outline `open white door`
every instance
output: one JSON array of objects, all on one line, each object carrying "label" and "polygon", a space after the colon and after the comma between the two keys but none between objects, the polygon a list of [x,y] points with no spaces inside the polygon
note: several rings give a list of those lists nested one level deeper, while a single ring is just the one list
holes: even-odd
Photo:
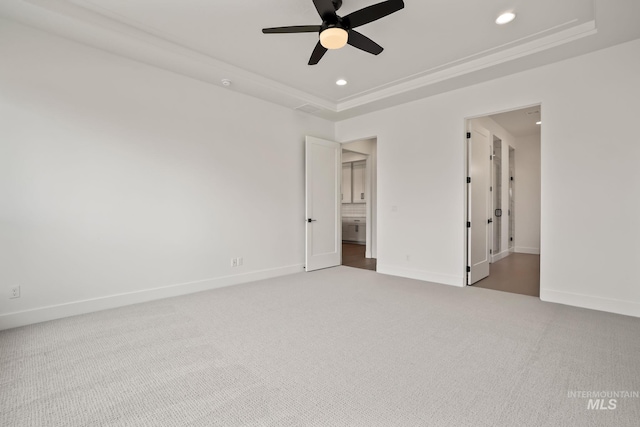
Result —
[{"label": "open white door", "polygon": [[468,257],[470,269],[468,280],[469,285],[473,284],[489,275],[490,264],[489,251],[489,243],[490,235],[489,231],[490,207],[490,164],[491,142],[489,132],[483,128],[475,126],[470,130],[471,136],[468,141],[469,175],[471,179],[468,190],[468,240]]},{"label": "open white door", "polygon": [[305,171],[306,179],[306,254],[305,259],[306,271],[310,271],[337,266],[341,264],[341,194],[341,178],[342,170],[341,155],[342,149],[340,143],[307,136],[306,141],[306,167]]}]

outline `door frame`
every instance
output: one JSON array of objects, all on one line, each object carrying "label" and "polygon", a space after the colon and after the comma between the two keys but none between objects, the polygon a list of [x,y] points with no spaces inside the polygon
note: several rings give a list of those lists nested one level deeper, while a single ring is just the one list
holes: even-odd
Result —
[{"label": "door frame", "polygon": [[[515,179],[512,177],[515,176],[516,158],[516,149],[510,145],[508,147],[509,175],[509,182],[508,217],[508,227],[507,225],[509,239],[508,240],[508,250],[511,254],[515,252],[515,242],[514,238],[515,234],[515,202],[516,198],[515,193]],[[513,209],[510,207],[513,201]],[[513,222],[513,231],[511,226]],[[511,155],[513,152],[513,160]]]},{"label": "door frame", "polygon": [[[491,263],[495,263],[506,256],[502,243],[502,238],[504,226],[502,223],[502,216],[499,221],[495,213],[497,209],[501,210],[503,217],[505,213],[503,195],[504,189],[503,185],[504,177],[502,173],[503,150],[502,145],[502,139],[495,134],[492,134],[492,161],[491,168],[493,193],[491,196],[491,214],[494,222],[491,225],[491,233],[490,256]],[[498,151],[496,148],[496,141],[500,141],[500,173],[499,180],[495,165]],[[495,252],[496,240],[496,228],[500,229],[499,251]],[[500,208],[497,207],[496,202],[498,195],[500,196]]]},{"label": "door frame", "polygon": [[[342,148],[343,157],[345,151],[364,156],[364,160],[359,160],[360,162],[365,161],[365,203],[366,231],[365,254],[365,258],[372,258],[372,234],[371,220],[372,214],[371,209],[372,205],[371,198],[371,190],[372,176],[371,167],[372,169],[371,155],[346,148]],[[341,211],[342,209],[342,203],[341,205]]]},{"label": "door frame", "polygon": [[374,164],[373,157],[373,153],[364,153],[344,146],[353,142],[364,141],[374,140],[376,157],[377,158],[377,148],[378,140],[377,136],[370,136],[343,142],[341,142],[343,149],[349,151],[365,155],[366,157],[365,193],[366,201],[366,218],[367,224],[365,258],[377,258],[377,182],[374,187],[374,170],[377,177],[377,160]]},{"label": "door frame", "polygon": [[[461,226],[463,230],[464,241],[463,252],[463,265],[461,269],[464,277],[463,286],[469,286],[469,278],[468,267],[470,262],[469,257],[469,235],[467,226],[469,187],[467,184],[467,177],[469,177],[469,158],[467,134],[469,131],[468,125],[471,120],[507,112],[515,111],[532,107],[539,106],[544,113],[543,102],[540,100],[531,104],[516,106],[491,112],[470,116],[464,117],[461,122],[462,136],[461,141],[463,149],[463,166],[462,168],[464,176],[461,180],[463,183],[463,220]],[[544,188],[544,159],[542,155],[540,159],[541,197],[541,205],[543,200]],[[542,286],[544,266],[541,246],[540,251],[541,260],[540,265],[540,288],[542,294]],[[541,210],[540,223],[540,234],[542,237],[544,226],[544,218]],[[544,136],[541,132],[540,139],[540,150],[544,151]],[[541,117],[543,121],[545,117]],[[513,247],[515,250],[515,242]],[[504,140],[501,141],[504,145]],[[491,145],[493,148],[493,141]]]}]

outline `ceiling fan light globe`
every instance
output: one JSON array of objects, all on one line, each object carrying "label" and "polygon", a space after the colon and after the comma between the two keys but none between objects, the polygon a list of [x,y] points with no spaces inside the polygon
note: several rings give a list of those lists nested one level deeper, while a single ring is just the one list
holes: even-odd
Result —
[{"label": "ceiling fan light globe", "polygon": [[347,44],[348,38],[348,32],[341,28],[334,27],[326,29],[320,33],[320,41],[321,45],[327,49],[338,49],[343,47]]}]

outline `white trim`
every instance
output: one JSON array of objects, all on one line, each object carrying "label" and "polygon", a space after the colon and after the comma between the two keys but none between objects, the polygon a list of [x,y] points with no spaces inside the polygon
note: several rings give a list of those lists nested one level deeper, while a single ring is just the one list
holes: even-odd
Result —
[{"label": "white trim", "polygon": [[[365,185],[366,201],[366,239],[365,258],[372,259],[377,258],[377,254],[374,250],[374,229],[375,225],[373,220],[374,208],[374,197],[377,202],[377,194],[373,193],[374,171],[377,177],[377,162],[375,170],[373,164],[373,153],[375,152],[377,157],[377,136],[359,138],[349,141],[341,142],[343,147],[341,152],[347,151],[364,155],[366,163],[366,181]],[[370,154],[363,151],[358,151],[344,146],[357,141],[371,141],[375,148]],[[377,192],[377,184],[376,189]]]},{"label": "white trim", "polygon": [[307,103],[321,109],[316,115],[332,120],[338,120],[340,113],[432,85],[556,47],[598,33],[595,19],[578,25],[575,19],[507,43],[477,53],[353,95],[333,101],[289,86],[217,59],[179,43],[170,35],[124,17],[85,0],[23,0],[28,6],[39,9],[37,13],[32,13],[29,7],[16,7],[7,17],[14,20],[105,51],[212,84],[220,85],[220,77],[231,75],[244,83],[233,90],[294,109]]},{"label": "white trim", "polygon": [[390,265],[378,264],[377,267],[377,273],[413,279],[440,284],[461,287],[465,287],[465,280],[464,276],[457,276],[412,269]]},{"label": "white trim", "polygon": [[366,244],[365,251],[365,258],[372,258],[372,204],[372,163],[370,154],[366,154],[365,163],[365,195],[366,199],[365,203],[366,215],[366,235],[365,239]]},{"label": "white trim", "polygon": [[494,263],[503,259],[512,254],[510,250],[507,250],[495,255],[492,255],[492,263]]},{"label": "white trim", "polygon": [[135,304],[215,289],[276,277],[297,273],[304,271],[303,264],[268,269],[235,275],[208,279],[131,292],[60,304],[0,315],[0,330],[2,330],[83,314]]},{"label": "white trim", "polygon": [[209,55],[179,43],[170,36],[108,11],[89,2],[81,2],[70,0],[24,0],[28,5],[39,8],[40,13],[30,14],[20,10],[8,18],[16,21],[101,50],[208,83],[221,86],[219,76],[232,75],[234,79],[241,80],[246,88],[241,91],[239,87],[234,86],[234,90],[268,100],[272,96],[285,96],[279,101],[293,109],[302,104],[310,104],[332,112],[336,112],[336,103],[217,59]]},{"label": "white trim", "polygon": [[540,300],[547,302],[556,303],[606,312],[637,317],[640,317],[640,303],[600,297],[560,291],[545,289],[540,289]]},{"label": "white trim", "polygon": [[515,253],[532,254],[536,255],[540,255],[540,248],[536,248],[522,247],[516,246],[513,248]]},{"label": "white trim", "polygon": [[592,20],[535,40],[475,59],[465,58],[420,73],[400,81],[392,82],[380,87],[342,99],[336,104],[336,111],[341,112],[413,90],[484,69],[562,45],[597,33],[596,22]]}]

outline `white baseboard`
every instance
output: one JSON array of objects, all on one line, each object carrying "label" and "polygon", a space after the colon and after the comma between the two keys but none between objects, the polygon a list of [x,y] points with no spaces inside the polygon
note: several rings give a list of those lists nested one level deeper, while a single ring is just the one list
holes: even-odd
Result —
[{"label": "white baseboard", "polygon": [[66,317],[156,300],[199,292],[224,287],[276,277],[292,274],[304,271],[303,264],[263,270],[234,275],[208,279],[127,293],[113,295],[86,300],[72,302],[0,315],[0,330],[8,329]]},{"label": "white baseboard", "polygon": [[637,317],[640,317],[640,303],[636,302],[612,299],[593,296],[546,289],[540,289],[540,299],[543,301],[556,303],[595,310]]},{"label": "white baseboard", "polygon": [[461,276],[448,275],[420,270],[409,269],[405,267],[401,267],[389,265],[378,264],[376,269],[378,273],[408,278],[435,283],[461,287],[465,287],[465,278]]},{"label": "white baseboard", "polygon": [[540,248],[538,248],[520,247],[516,246],[513,251],[517,253],[529,254],[540,255]]},{"label": "white baseboard", "polygon": [[507,250],[495,255],[492,255],[492,263],[494,263],[501,260],[505,258],[511,254],[511,250]]}]

